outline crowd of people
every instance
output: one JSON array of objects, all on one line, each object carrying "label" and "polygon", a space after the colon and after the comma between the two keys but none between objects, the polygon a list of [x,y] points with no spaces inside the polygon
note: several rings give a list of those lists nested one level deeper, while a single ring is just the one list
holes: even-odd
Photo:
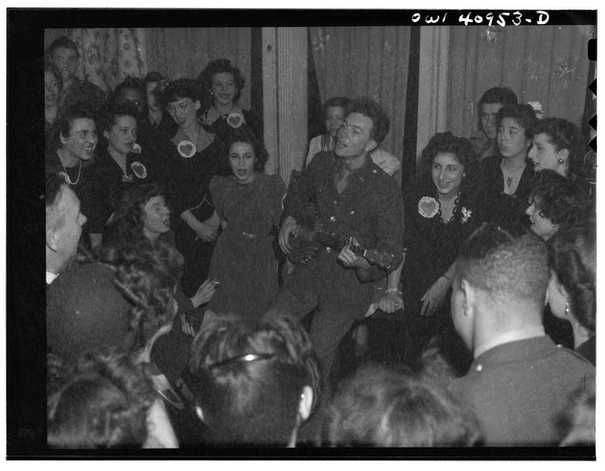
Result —
[{"label": "crowd of people", "polygon": [[557,117],[538,118],[532,106],[519,103],[514,91],[501,86],[486,91],[477,104],[478,128],[466,137],[437,132],[422,152],[417,173],[401,186],[400,160],[380,147],[391,126],[383,107],[370,98],[331,97],[324,105],[325,134],[311,138],[303,169],[293,173],[288,188],[280,176],[264,173],[269,156],[263,144],[262,122],[253,111],[242,108],[239,99],[246,80],[228,59],[211,60],[196,79],[171,80],[153,71],[143,78],[128,77],[108,96],[90,82],[76,78],[78,48],[69,38],[60,37],[49,46],[45,71],[46,225],[48,446],[55,448],[197,448],[205,446],[352,447],[588,446],[594,443],[596,312],[594,194],[587,189],[582,166],[584,140],[573,123]]}]

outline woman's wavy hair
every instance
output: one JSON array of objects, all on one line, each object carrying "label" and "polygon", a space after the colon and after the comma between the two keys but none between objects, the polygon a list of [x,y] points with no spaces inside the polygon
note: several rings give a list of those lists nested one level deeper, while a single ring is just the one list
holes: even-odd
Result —
[{"label": "woman's wavy hair", "polygon": [[245,85],[245,79],[240,69],[232,65],[231,61],[225,58],[221,58],[209,62],[197,78],[205,91],[209,94],[213,84],[214,75],[221,73],[230,73],[234,78],[236,93],[235,91],[234,102],[238,101],[241,95],[241,91]]},{"label": "woman's wavy hair", "polygon": [[565,289],[568,295],[571,312],[582,325],[594,334],[596,330],[596,286],[595,282],[596,268],[596,229],[594,220],[589,220],[584,223],[559,231],[549,242],[550,248],[550,266]]},{"label": "woman's wavy hair", "polygon": [[554,224],[559,225],[561,230],[582,222],[588,218],[591,207],[590,197],[581,184],[564,177],[552,170],[546,169],[537,174],[530,192],[529,199],[535,203],[536,209],[540,210],[543,216],[548,219]]},{"label": "woman's wavy hair", "polygon": [[558,118],[546,118],[537,121],[533,129],[533,135],[545,134],[549,142],[554,146],[556,151],[566,149],[569,151],[568,164],[568,172],[572,175],[584,175],[583,155],[586,143],[584,138],[575,124],[564,119]]},{"label": "woman's wavy hair", "polygon": [[378,366],[369,365],[362,368],[351,378],[342,384],[325,415],[323,432],[325,441],[332,446],[426,447],[444,446],[472,446],[478,444],[480,437],[477,421],[473,414],[448,392],[436,384],[405,374],[397,373]]},{"label": "woman's wavy hair", "polygon": [[[47,406],[47,443],[50,448],[71,449],[127,448],[142,447],[147,437],[147,413],[154,401],[155,394],[152,383],[143,370],[142,366],[137,364],[126,354],[111,350],[103,353],[87,353],[71,367],[64,366],[60,386],[49,395]],[[52,366],[57,371],[57,364]]]},{"label": "woman's wavy hair", "polygon": [[222,154],[223,156],[223,161],[221,165],[225,166],[224,168],[230,169],[229,159],[229,155],[232,145],[236,143],[246,143],[252,146],[256,158],[254,166],[254,170],[257,172],[263,172],[267,161],[268,161],[268,153],[263,143],[255,137],[251,130],[245,126],[235,129],[230,133],[228,138],[224,145]]},{"label": "woman's wavy hair", "polygon": [[156,183],[143,183],[130,186],[123,192],[115,214],[115,218],[112,225],[113,232],[112,236],[115,237],[120,244],[126,242],[135,244],[139,243],[144,246],[150,244],[144,234],[144,206],[151,198],[164,195],[163,187]]},{"label": "woman's wavy hair", "polygon": [[467,187],[470,180],[468,177],[471,172],[471,167],[477,160],[477,155],[470,141],[465,138],[455,136],[450,132],[435,133],[427,145],[422,151],[419,171],[422,179],[427,185],[433,185],[431,174],[433,162],[438,153],[450,153],[455,155],[457,159],[464,168],[467,175],[463,180],[462,185]]},{"label": "woman's wavy hair", "polygon": [[162,327],[172,322],[176,313],[174,307],[174,294],[182,274],[183,257],[175,248],[168,244],[162,244],[155,246],[125,242],[120,245],[107,246],[103,251],[101,260],[111,265],[115,271],[115,283],[117,288],[133,305],[130,313],[129,326],[135,332],[137,339],[135,348],[141,348]]},{"label": "woman's wavy hair", "polygon": [[194,394],[196,403],[203,411],[205,424],[209,427],[213,441],[217,443],[262,444],[285,446],[297,424],[299,403],[304,386],[310,386],[314,391],[313,408],[318,404],[320,391],[318,363],[309,338],[302,326],[294,319],[282,316],[257,321],[220,319],[203,327],[194,341],[190,363],[190,371],[195,380]]},{"label": "woman's wavy hair", "polygon": [[187,97],[193,101],[202,101],[202,94],[198,83],[191,79],[185,78],[181,78],[167,83],[165,88],[160,92],[158,98],[163,108],[166,109],[169,103],[180,100]]}]

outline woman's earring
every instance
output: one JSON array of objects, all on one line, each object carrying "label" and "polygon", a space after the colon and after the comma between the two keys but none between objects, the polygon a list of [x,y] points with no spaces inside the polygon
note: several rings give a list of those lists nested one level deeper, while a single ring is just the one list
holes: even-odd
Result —
[{"label": "woman's earring", "polygon": [[564,160],[562,159],[558,159],[558,163],[561,164],[565,163],[564,162]]},{"label": "woman's earring", "polygon": [[570,308],[569,303],[566,303],[565,308],[565,315],[568,316],[570,315]]}]

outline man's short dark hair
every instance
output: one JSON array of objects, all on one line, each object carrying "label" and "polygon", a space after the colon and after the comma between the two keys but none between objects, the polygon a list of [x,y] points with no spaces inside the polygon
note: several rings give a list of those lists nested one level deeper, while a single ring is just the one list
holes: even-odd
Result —
[{"label": "man's short dark hair", "polygon": [[377,102],[367,97],[361,97],[350,102],[347,109],[347,114],[356,113],[361,114],[371,119],[373,123],[371,137],[375,141],[377,145],[380,145],[389,131],[390,121],[388,116]]},{"label": "man's short dark hair", "polygon": [[440,446],[473,446],[479,439],[479,428],[474,414],[443,388],[427,380],[423,380],[375,366],[366,366],[357,371],[355,375],[341,386],[326,414],[324,433],[329,444],[335,446],[366,446],[411,447]]},{"label": "man's short dark hair", "polygon": [[79,54],[77,46],[75,42],[65,36],[60,36],[53,41],[50,45],[47,50],[47,56],[51,57],[56,49],[61,48],[71,49],[75,51],[79,58]]},{"label": "man's short dark hair", "polygon": [[287,445],[290,437],[297,424],[298,410],[303,388],[307,386],[313,387],[315,399],[319,394],[319,375],[317,362],[308,336],[301,325],[293,318],[278,316],[258,321],[221,319],[204,327],[193,342],[190,364],[190,371],[196,382],[193,392],[196,403],[203,410],[204,420],[210,432],[210,438],[214,443]]},{"label": "man's short dark hair", "polygon": [[73,122],[77,119],[88,119],[96,121],[96,117],[89,105],[83,102],[79,102],[69,107],[61,113],[58,123],[60,134],[65,137],[70,135]]},{"label": "man's short dark hair", "polygon": [[337,96],[338,97],[331,97],[324,103],[322,108],[323,112],[323,119],[326,116],[328,108],[333,107],[340,107],[344,109],[346,115],[348,106],[350,102],[350,98]]},{"label": "man's short dark hair", "polygon": [[121,95],[124,90],[132,89],[137,90],[141,93],[143,99],[146,103],[146,93],[145,82],[139,78],[130,76],[128,76],[119,84],[115,87],[112,97],[111,102],[118,103],[121,99]]},{"label": "man's short dark hair", "polygon": [[457,276],[466,280],[474,286],[490,294],[495,299],[505,301],[513,299],[523,303],[530,303],[543,307],[547,287],[549,280],[548,255],[546,244],[538,237],[525,231],[521,233],[510,233],[494,224],[484,224],[471,235],[462,245],[457,262]]},{"label": "man's short dark hair", "polygon": [[494,87],[485,91],[478,102],[478,107],[480,111],[482,104],[492,104],[499,103],[503,105],[515,105],[518,103],[518,99],[516,95],[510,88],[506,87]]}]

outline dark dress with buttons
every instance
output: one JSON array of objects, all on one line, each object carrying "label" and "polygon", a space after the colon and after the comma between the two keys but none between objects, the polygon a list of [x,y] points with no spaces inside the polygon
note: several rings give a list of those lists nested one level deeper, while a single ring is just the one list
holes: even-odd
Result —
[{"label": "dark dress with buttons", "polygon": [[473,409],[478,420],[485,445],[492,446],[556,446],[561,439],[555,426],[555,417],[566,407],[569,395],[575,390],[587,388],[590,382],[594,382],[596,369],[576,352],[557,345],[547,336],[539,336],[528,339],[501,344],[484,352],[474,360],[469,371],[465,376],[452,381],[449,389]]},{"label": "dark dress with buttons", "polygon": [[239,315],[250,318],[259,318],[268,310],[278,291],[278,263],[274,247],[276,231],[280,219],[282,199],[285,193],[285,186],[280,176],[257,173],[253,182],[249,184],[241,184],[232,176],[227,177],[215,176],[210,184],[210,192],[218,214],[221,220],[226,222],[226,226],[217,241],[212,257],[209,274],[210,278],[221,282],[210,303],[210,309],[217,314],[227,313]]},{"label": "dark dress with buttons", "polygon": [[406,218],[404,239],[407,252],[401,279],[405,310],[404,321],[405,340],[403,343],[406,361],[412,366],[417,360],[430,338],[439,332],[449,322],[449,298],[433,316],[420,316],[421,299],[434,282],[444,274],[455,260],[463,242],[480,224],[480,217],[476,202],[464,187],[460,193],[456,201],[451,219],[446,222],[442,220],[436,191],[432,179],[424,177],[416,180],[405,193],[405,212]]},{"label": "dark dress with buttons", "polygon": [[[368,157],[364,166],[351,174],[347,187],[339,194],[333,181],[343,162],[332,153],[320,153],[302,173],[296,184],[291,183],[285,202],[284,216],[291,216],[300,222],[308,212],[309,206],[315,207],[319,221],[326,230],[354,236],[366,248],[379,250],[393,254],[392,270],[401,262],[403,246],[403,209],[401,192],[395,180],[379,168]],[[352,268],[345,267],[337,260],[338,252],[323,247],[311,263],[295,265],[293,271],[288,275],[273,307],[275,311],[288,313],[300,318],[317,307],[311,326],[311,338],[321,363],[324,379],[327,380],[338,345],[355,320],[363,317],[370,305],[373,293],[373,281],[385,278],[388,272],[374,264],[365,272]]]}]

